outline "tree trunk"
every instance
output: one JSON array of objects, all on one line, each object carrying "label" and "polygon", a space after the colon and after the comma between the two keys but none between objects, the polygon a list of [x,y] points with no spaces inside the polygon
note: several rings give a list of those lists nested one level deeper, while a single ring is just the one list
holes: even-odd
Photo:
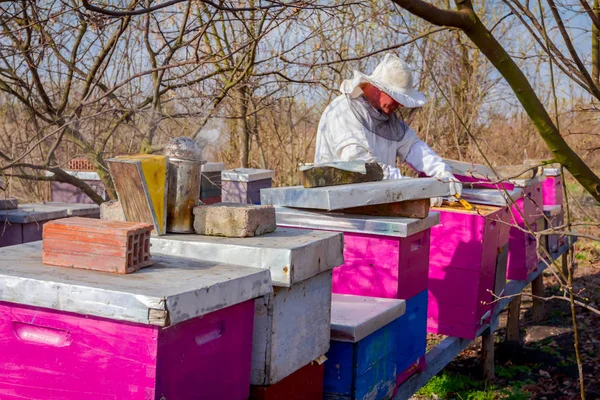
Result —
[{"label": "tree trunk", "polygon": [[[592,21],[592,49],[591,53],[592,57],[592,79],[595,85],[599,87],[600,69],[600,31],[596,25]],[[594,0],[593,7],[593,11],[595,15],[600,17],[600,8],[598,0]]]},{"label": "tree trunk", "polygon": [[238,106],[239,120],[238,127],[240,143],[240,164],[242,168],[248,168],[249,162],[250,138],[250,127],[248,121],[248,103],[249,99],[247,87],[246,85],[242,83],[237,90],[238,98]]},{"label": "tree trunk", "polygon": [[600,179],[593,172],[569,146],[560,134],[543,105],[523,73],[506,51],[487,29],[472,9],[470,4],[458,2],[458,9],[469,13],[474,22],[473,26],[463,31],[490,61],[509,84],[542,138],[552,152],[555,160],[565,167],[577,180],[596,200],[600,201]]}]

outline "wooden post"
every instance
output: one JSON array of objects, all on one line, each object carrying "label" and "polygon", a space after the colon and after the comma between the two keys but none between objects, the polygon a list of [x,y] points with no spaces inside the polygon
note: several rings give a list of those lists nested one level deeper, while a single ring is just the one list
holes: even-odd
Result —
[{"label": "wooden post", "polygon": [[520,315],[521,295],[518,295],[513,299],[509,305],[508,313],[507,317],[506,334],[506,340],[516,341],[520,341],[519,326]]},{"label": "wooden post", "polygon": [[490,382],[495,379],[494,362],[494,335],[491,330],[487,330],[481,337],[482,339],[482,343],[481,362],[483,370],[483,377],[486,382]]},{"label": "wooden post", "polygon": [[542,322],[545,318],[544,301],[538,298],[540,297],[544,297],[544,291],[543,274],[541,274],[531,282],[531,289],[533,297],[533,307],[532,305],[533,320],[536,322]]}]

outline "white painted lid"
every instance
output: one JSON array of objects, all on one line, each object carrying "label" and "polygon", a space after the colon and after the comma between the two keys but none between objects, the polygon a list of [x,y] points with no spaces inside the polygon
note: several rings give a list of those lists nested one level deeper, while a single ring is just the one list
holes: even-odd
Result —
[{"label": "white painted lid", "polygon": [[207,162],[201,166],[201,172],[217,172],[225,170],[225,163],[221,162]]},{"label": "white painted lid", "polygon": [[226,170],[222,171],[221,176],[222,180],[248,182],[272,178],[276,175],[274,170],[261,169],[245,168],[238,168],[231,170]]},{"label": "white painted lid", "polygon": [[168,234],[163,236],[151,238],[152,254],[161,253],[215,262],[224,262],[232,264],[265,269],[269,269],[274,286],[290,287],[294,283],[302,281],[343,264],[343,237],[342,233],[303,229],[279,228],[274,232],[260,236],[241,238],[231,238],[183,234]]},{"label": "white painted lid", "polygon": [[351,342],[355,343],[400,317],[405,313],[406,304],[405,300],[397,299],[367,297],[332,293],[331,320],[331,339],[338,341]]}]

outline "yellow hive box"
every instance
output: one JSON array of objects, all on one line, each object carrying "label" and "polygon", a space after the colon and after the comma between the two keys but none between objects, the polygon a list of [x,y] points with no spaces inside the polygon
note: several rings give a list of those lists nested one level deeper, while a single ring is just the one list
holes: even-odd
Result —
[{"label": "yellow hive box", "polygon": [[149,155],[142,154],[121,156],[106,161],[127,221],[149,223],[154,225],[154,233],[161,235],[166,234],[166,215],[167,175],[168,157],[160,155]]}]

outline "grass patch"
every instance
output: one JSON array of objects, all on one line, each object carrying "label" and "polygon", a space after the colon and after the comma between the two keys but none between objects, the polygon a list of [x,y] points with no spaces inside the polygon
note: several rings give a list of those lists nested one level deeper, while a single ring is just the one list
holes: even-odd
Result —
[{"label": "grass patch", "polygon": [[[499,390],[494,386],[486,387],[484,383],[480,381],[475,381],[465,376],[443,373],[433,377],[429,382],[416,393],[417,396],[424,398],[459,399],[462,400],[493,400],[501,398],[507,398],[510,394],[504,390]],[[521,399],[516,397],[513,399]]]},{"label": "grass patch", "polygon": [[527,366],[517,365],[514,365],[506,367],[498,366],[495,367],[496,375],[499,377],[509,379],[513,379],[517,376],[527,374],[527,375],[531,372],[531,368]]}]

